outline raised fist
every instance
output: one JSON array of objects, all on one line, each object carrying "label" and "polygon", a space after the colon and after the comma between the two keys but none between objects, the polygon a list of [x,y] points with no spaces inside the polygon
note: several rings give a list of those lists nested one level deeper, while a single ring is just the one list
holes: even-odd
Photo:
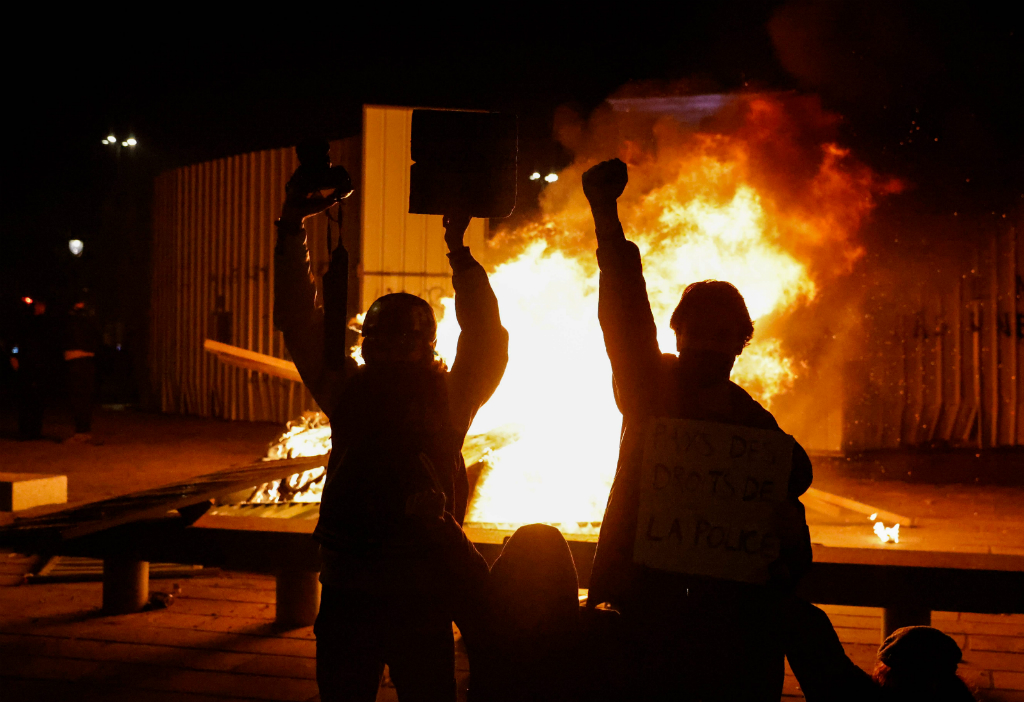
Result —
[{"label": "raised fist", "polygon": [[325,195],[320,191],[306,192],[301,188],[296,188],[292,186],[302,168],[301,165],[295,172],[286,186],[286,196],[281,213],[281,221],[290,225],[301,226],[302,221],[307,218],[318,214],[326,210],[339,201],[337,194]]},{"label": "raised fist", "polygon": [[592,206],[606,205],[615,202],[622,193],[628,181],[627,165],[618,158],[598,163],[583,174],[582,181],[584,192]]}]

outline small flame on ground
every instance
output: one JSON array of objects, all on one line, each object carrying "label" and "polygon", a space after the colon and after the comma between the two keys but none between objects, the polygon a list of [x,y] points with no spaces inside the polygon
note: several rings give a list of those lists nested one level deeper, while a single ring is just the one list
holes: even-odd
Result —
[{"label": "small flame on ground", "polygon": [[877,521],[874,525],[874,532],[882,543],[890,543],[899,544],[899,530],[900,526],[898,523],[891,527],[886,527],[883,522]]}]

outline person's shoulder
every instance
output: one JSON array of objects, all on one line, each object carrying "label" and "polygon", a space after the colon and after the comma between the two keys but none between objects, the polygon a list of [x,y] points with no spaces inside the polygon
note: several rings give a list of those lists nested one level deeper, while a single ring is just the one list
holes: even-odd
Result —
[{"label": "person's shoulder", "polygon": [[730,395],[730,401],[733,411],[742,424],[757,428],[772,430],[781,430],[777,421],[771,413],[766,409],[745,390],[737,384],[730,380],[728,384]]}]

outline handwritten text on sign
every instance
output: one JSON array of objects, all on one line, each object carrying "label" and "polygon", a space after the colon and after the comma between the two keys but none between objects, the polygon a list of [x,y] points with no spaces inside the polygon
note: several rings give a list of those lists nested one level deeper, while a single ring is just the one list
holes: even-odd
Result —
[{"label": "handwritten text on sign", "polygon": [[780,542],[773,524],[779,503],[786,499],[794,441],[792,437],[780,432],[709,422],[668,418],[652,419],[646,437],[634,558],[637,563],[657,569],[755,583],[767,582],[769,565],[779,556]]}]

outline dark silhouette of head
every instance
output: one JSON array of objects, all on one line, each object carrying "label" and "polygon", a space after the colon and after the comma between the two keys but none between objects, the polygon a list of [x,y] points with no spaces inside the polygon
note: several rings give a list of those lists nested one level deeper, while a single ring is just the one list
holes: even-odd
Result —
[{"label": "dark silhouette of head", "polygon": [[520,527],[505,544],[500,555],[491,567],[490,578],[495,597],[496,613],[503,620],[499,623],[507,629],[506,635],[541,628],[550,632],[574,626],[578,616],[578,578],[571,552],[564,538],[556,528],[541,523]]},{"label": "dark silhouette of head", "polygon": [[378,298],[370,307],[365,316],[362,327],[362,356],[368,366],[403,364],[424,364],[433,362],[437,325],[433,310],[427,302],[416,296],[406,293],[392,293]]},{"label": "dark silhouette of head", "polygon": [[684,291],[669,323],[677,337],[677,350],[681,353],[686,349],[712,352],[738,356],[753,337],[754,328],[743,297],[736,287],[725,281],[708,280],[690,284]]},{"label": "dark silhouette of head", "polygon": [[962,657],[961,649],[951,637],[936,629],[926,626],[915,626],[898,629],[884,641],[878,651],[874,679],[887,694],[885,698],[903,702],[914,702],[927,700],[931,702],[971,702],[976,699],[970,689],[957,674],[957,667]]}]

